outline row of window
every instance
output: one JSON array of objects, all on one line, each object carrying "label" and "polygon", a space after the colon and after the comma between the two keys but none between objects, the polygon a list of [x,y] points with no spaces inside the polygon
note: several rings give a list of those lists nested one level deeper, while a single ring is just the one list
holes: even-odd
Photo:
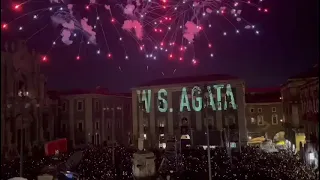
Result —
[{"label": "row of window", "polygon": [[[256,124],[261,126],[266,124],[264,122],[264,117],[262,115],[258,115],[256,120],[254,117],[251,117],[251,124]],[[277,114],[273,114],[272,117],[272,125],[277,125],[279,123],[278,120],[278,116]],[[282,119],[280,119],[280,122],[282,122]]]},{"label": "row of window", "polygon": [[[83,107],[84,102],[79,100],[80,101],[77,101],[76,107],[77,111],[83,111],[84,107],[84,105]],[[67,104],[68,103],[64,102],[62,104],[62,111],[65,112],[67,111]]]},{"label": "row of window", "polygon": [[[225,121],[223,121],[227,124],[235,124],[236,122],[235,118],[234,116],[230,116],[230,117],[225,118]],[[188,119],[184,117],[184,118],[181,119],[181,123],[180,126],[188,126],[189,124],[189,123]],[[159,123],[159,127],[165,127],[165,122],[164,120],[160,120]],[[214,125],[214,119],[210,118],[208,118],[209,126],[212,125]],[[144,125],[142,126],[146,126],[144,127],[148,126],[148,121],[144,121]],[[206,125],[207,121],[205,120],[203,121],[204,125]]]},{"label": "row of window", "polygon": [[[76,107],[77,111],[83,111],[84,107],[84,101],[80,100],[78,101],[77,102]],[[97,101],[95,103],[95,110],[96,112],[100,112],[100,103],[101,102]],[[67,111],[67,104],[68,103],[64,102],[62,104],[62,110],[63,112]],[[115,109],[120,110],[123,108],[119,106]],[[108,107],[103,109],[108,111],[109,109]]]},{"label": "row of window", "polygon": [[[258,108],[257,111],[258,113],[262,113],[262,108]],[[255,109],[254,108],[250,108],[250,112],[253,113],[255,112]],[[272,112],[276,113],[274,112],[276,112],[276,107],[272,107]]]},{"label": "row of window", "polygon": [[[77,131],[79,132],[83,132],[83,127],[84,129],[83,124],[83,122],[78,122],[77,125]],[[100,126],[99,122],[95,122],[95,129],[98,130],[100,129]],[[66,132],[66,124],[63,124],[62,127],[62,132]],[[108,130],[110,127],[111,129],[111,124],[108,120],[107,125]],[[114,124],[118,126],[118,128],[121,128],[121,124],[119,121],[118,123]]]}]

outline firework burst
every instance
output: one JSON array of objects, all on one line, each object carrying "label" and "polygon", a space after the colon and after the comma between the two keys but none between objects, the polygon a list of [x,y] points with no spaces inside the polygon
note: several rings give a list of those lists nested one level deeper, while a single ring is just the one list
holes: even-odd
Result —
[{"label": "firework burst", "polygon": [[[145,58],[151,60],[165,59],[181,61],[195,65],[200,62],[195,55],[195,50],[194,46],[203,46],[203,42],[208,44],[204,45],[209,49],[211,49],[208,58],[214,58],[214,53],[212,47],[214,43],[207,34],[213,31],[210,29],[219,26],[215,21],[215,17],[219,17],[231,25],[221,30],[221,36],[227,36],[227,33],[239,34],[242,29],[251,31],[257,35],[260,33],[255,26],[248,21],[242,16],[244,7],[248,6],[262,13],[268,13],[268,9],[264,8],[261,0],[254,1],[231,0],[125,0],[127,1],[119,0],[110,1],[98,0],[90,0],[86,2],[66,0],[28,0],[20,3],[12,4],[10,11],[22,12],[10,21],[2,22],[2,31],[8,31],[15,28],[22,32],[24,28],[22,24],[17,23],[19,19],[27,18],[31,18],[39,23],[43,23],[43,28],[39,29],[26,39],[29,40],[40,33],[44,33],[48,27],[58,28],[60,31],[59,35],[53,41],[52,46],[56,45],[57,41],[60,39],[62,43],[68,46],[79,45],[78,54],[75,54],[75,59],[80,60],[81,52],[84,40],[91,45],[96,46],[96,54],[105,54],[106,58],[124,59],[129,60],[129,56],[124,38],[131,37],[135,42],[137,46],[137,50],[144,54]],[[123,49],[123,57],[113,57],[110,46],[118,46]],[[108,42],[110,36],[114,37],[117,36],[119,43],[117,44]],[[24,6],[29,5],[33,7],[31,11],[24,12]],[[50,23],[39,20],[39,18],[50,17]],[[114,30],[110,34],[110,29],[105,28],[107,22]],[[205,37],[206,42],[196,40],[201,36]],[[41,8],[32,5],[32,3],[42,3]],[[76,38],[80,38],[80,44],[76,43]],[[121,67],[117,68],[122,71]],[[47,53],[48,55],[52,47]]]}]

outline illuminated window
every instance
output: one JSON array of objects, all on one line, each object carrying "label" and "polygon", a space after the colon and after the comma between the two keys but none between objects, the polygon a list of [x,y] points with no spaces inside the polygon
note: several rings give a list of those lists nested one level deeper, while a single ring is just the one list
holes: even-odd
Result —
[{"label": "illuminated window", "polygon": [[165,125],[163,122],[159,124],[159,127],[164,127]]},{"label": "illuminated window", "polygon": [[255,120],[256,122],[255,118],[251,117],[251,123],[254,124],[255,124]]},{"label": "illuminated window", "polygon": [[159,148],[161,148],[165,149],[166,147],[166,143],[159,143]]},{"label": "illuminated window", "polygon": [[264,125],[264,123],[263,116],[261,115],[259,116],[257,116],[257,124],[260,125]]}]

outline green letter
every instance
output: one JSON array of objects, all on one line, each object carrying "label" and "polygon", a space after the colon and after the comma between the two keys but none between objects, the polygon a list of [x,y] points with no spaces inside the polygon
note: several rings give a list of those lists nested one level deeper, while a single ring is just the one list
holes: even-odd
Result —
[{"label": "green letter", "polygon": [[213,95],[211,89],[211,87],[209,86],[207,86],[208,94],[209,96],[210,106],[213,108],[211,109],[215,111],[216,109],[215,103],[214,102]]},{"label": "green letter", "polygon": [[[164,89],[160,89],[158,92],[158,102],[159,100],[158,105],[158,110],[161,112],[166,112],[168,107],[168,105],[167,100],[162,97],[161,98],[161,94],[164,94],[164,96],[167,96],[167,91]],[[163,107],[160,106],[160,103],[162,102]]]},{"label": "green letter", "polygon": [[180,104],[180,112],[183,112],[184,107],[186,106],[188,111],[190,111],[190,107],[188,98],[187,94],[186,89],[184,86],[182,89]]},{"label": "green letter", "polygon": [[217,102],[218,110],[222,110],[221,103],[221,98],[222,100],[221,95],[221,89],[225,86],[223,85],[214,85],[213,87],[216,89],[217,93]]},{"label": "green letter", "polygon": [[[202,98],[201,96],[199,97],[193,98],[194,97],[194,93],[197,92],[198,95],[201,95],[201,90],[198,86],[196,86],[192,89],[192,106],[195,112],[196,111],[201,111],[202,107]],[[196,101],[198,102],[198,106],[196,106]]]},{"label": "green letter", "polygon": [[230,84],[227,84],[226,89],[226,96],[224,106],[224,110],[228,109],[227,108],[227,104],[228,105],[227,99],[228,97],[230,98],[230,102],[229,103],[231,103],[233,109],[236,110],[237,108],[235,102],[234,97],[231,86]]},{"label": "green letter", "polygon": [[146,91],[146,90],[143,90],[142,93],[142,101],[144,101],[145,105],[146,112],[148,113],[150,112],[150,108],[151,102],[150,104],[151,98],[151,90],[147,90],[148,97],[147,98]]}]

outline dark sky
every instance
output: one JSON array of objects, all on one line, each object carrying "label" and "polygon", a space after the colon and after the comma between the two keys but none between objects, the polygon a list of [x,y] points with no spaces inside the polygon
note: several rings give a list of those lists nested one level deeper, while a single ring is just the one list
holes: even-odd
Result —
[{"label": "dark sky", "polygon": [[[43,64],[43,70],[48,78],[48,85],[50,89],[88,89],[100,86],[107,88],[111,91],[128,92],[130,88],[154,79],[202,74],[221,73],[235,75],[244,79],[249,87],[273,87],[278,86],[290,76],[294,75],[311,67],[318,62],[319,54],[318,34],[319,30],[318,7],[318,0],[303,1],[299,0],[265,0],[270,12],[266,15],[261,16],[255,11],[250,14],[243,14],[256,24],[260,32],[258,36],[253,33],[243,33],[239,36],[230,33],[225,37],[221,35],[221,31],[217,28],[207,34],[213,43],[215,58],[208,57],[207,43],[199,38],[196,42],[195,53],[200,62],[197,66],[192,66],[190,62],[179,63],[170,61],[164,56],[155,61],[146,59],[140,53],[130,38],[123,35],[130,60],[125,60],[119,57],[123,56],[123,51],[119,45],[112,46],[114,40],[109,39],[109,46],[113,53],[113,60],[108,60],[105,55],[96,56],[97,47],[83,46],[81,52],[81,60],[76,62],[75,58],[79,47],[78,43],[69,47],[61,44],[49,51],[52,42],[59,32],[52,30],[51,23],[48,29],[28,42],[29,46],[35,47],[40,52],[49,56],[49,62]],[[228,31],[234,31],[220,20],[216,20],[211,23],[218,23]],[[47,24],[43,22],[35,25],[38,29]],[[107,35],[117,32],[107,29]],[[32,20],[28,19],[21,22],[25,24]],[[3,16],[1,21],[8,21]],[[123,71],[118,71],[120,66]],[[148,64],[149,70],[145,69]]]}]

